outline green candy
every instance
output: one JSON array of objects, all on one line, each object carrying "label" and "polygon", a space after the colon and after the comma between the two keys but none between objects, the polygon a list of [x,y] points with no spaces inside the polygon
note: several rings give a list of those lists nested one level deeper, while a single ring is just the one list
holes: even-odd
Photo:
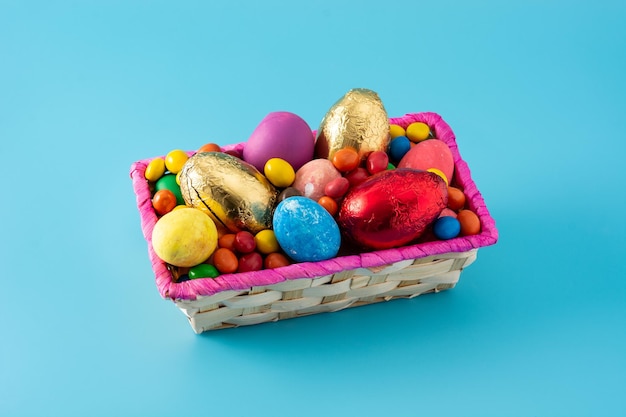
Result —
[{"label": "green candy", "polygon": [[166,174],[156,181],[155,186],[155,190],[158,191],[164,189],[171,191],[176,197],[177,201],[177,205],[185,205],[185,202],[182,196],[180,188],[176,181],[176,174]]},{"label": "green candy", "polygon": [[189,278],[191,279],[208,278],[206,277],[214,278],[219,276],[219,272],[213,265],[207,264],[200,264],[191,268],[188,273]]}]

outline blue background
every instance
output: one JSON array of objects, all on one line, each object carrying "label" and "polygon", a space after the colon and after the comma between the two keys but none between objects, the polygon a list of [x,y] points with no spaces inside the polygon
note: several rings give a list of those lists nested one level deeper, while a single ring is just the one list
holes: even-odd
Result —
[{"label": "blue background", "polygon": [[[625,217],[626,3],[619,1],[412,2],[270,1],[231,1],[227,2],[165,1],[0,1],[0,165],[4,176],[0,201],[0,416],[125,416],[230,415],[619,416],[626,416],[626,222]],[[422,111],[439,112],[455,131],[459,147],[500,231],[500,242],[478,252],[478,261],[464,272],[456,288],[443,293],[268,324],[195,335],[181,312],[157,294],[128,172],[132,162],[180,148],[192,150],[207,142],[230,143],[244,141],[267,112],[285,110],[299,114],[315,129],[329,106],[354,86],[378,91],[391,117]]]}]

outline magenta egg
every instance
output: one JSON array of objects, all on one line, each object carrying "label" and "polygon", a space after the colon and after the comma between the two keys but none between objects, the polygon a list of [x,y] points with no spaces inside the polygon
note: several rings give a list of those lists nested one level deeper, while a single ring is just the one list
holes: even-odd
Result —
[{"label": "magenta egg", "polygon": [[342,203],[338,215],[338,223],[343,234],[357,244],[370,249],[384,249],[402,246],[418,238],[437,217],[447,204],[447,187],[442,178],[431,172],[409,169],[396,169],[382,172],[374,175],[349,191]]},{"label": "magenta egg", "polygon": [[272,158],[280,158],[288,162],[296,170],[313,158],[315,139],[307,122],[298,115],[288,112],[271,112],[259,124],[246,142],[243,151],[243,159],[254,166],[262,173],[267,161]]}]

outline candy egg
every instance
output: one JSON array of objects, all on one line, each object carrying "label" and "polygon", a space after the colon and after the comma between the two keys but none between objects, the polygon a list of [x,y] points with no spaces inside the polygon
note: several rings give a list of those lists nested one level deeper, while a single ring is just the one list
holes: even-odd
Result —
[{"label": "candy egg", "polygon": [[445,182],[434,173],[409,169],[397,169],[376,174],[350,190],[343,200],[338,215],[338,223],[343,233],[356,243],[367,248],[383,249],[401,246],[410,242],[419,237],[446,206],[447,200],[447,188]]},{"label": "candy egg", "polygon": [[302,196],[310,198],[316,201],[324,195],[325,186],[331,181],[341,177],[341,173],[336,169],[332,162],[326,159],[315,159],[308,162],[299,169],[296,173],[295,181],[292,186],[300,192]]},{"label": "candy egg", "polygon": [[315,157],[332,159],[335,153],[342,148],[351,147],[358,151],[360,158],[364,159],[371,151],[386,151],[390,138],[390,127],[387,113],[377,93],[366,89],[353,89],[349,91],[330,108],[322,120],[317,133],[315,148]]},{"label": "candy egg", "polygon": [[205,213],[193,208],[186,208],[169,212],[159,219],[153,228],[151,240],[154,251],[159,258],[172,265],[180,267],[191,267],[206,261],[216,248],[218,239],[216,225]]},{"label": "candy egg", "polygon": [[442,216],[435,221],[433,225],[433,232],[435,236],[439,239],[446,240],[453,238],[459,235],[461,228],[460,222],[455,217],[449,216]]},{"label": "candy egg", "polygon": [[418,143],[409,150],[402,158],[397,166],[399,168],[410,168],[422,170],[427,170],[431,168],[435,168],[440,170],[448,180],[453,180],[454,164],[453,156],[448,146],[442,141],[438,139],[429,139]]},{"label": "candy egg", "polygon": [[154,158],[147,166],[145,172],[145,178],[149,181],[154,182],[161,178],[165,172],[166,167],[165,166],[165,161],[161,158]]},{"label": "candy egg", "polygon": [[243,159],[262,172],[267,161],[273,158],[280,158],[288,162],[296,171],[308,161],[312,160],[314,149],[314,137],[310,127],[302,118],[295,114],[288,112],[272,112],[265,117],[256,128],[248,139],[243,150]]},{"label": "candy egg", "polygon": [[190,206],[198,208],[206,212],[216,223],[235,233],[241,230],[247,230],[254,233],[271,227],[272,211],[275,205],[278,193],[265,177],[251,165],[231,155],[221,152],[196,153],[187,161],[180,174],[180,189],[185,202]]},{"label": "candy egg", "polygon": [[341,238],[338,226],[333,217],[322,207],[310,198],[294,196],[283,201],[276,208],[273,220],[273,229],[278,242],[285,253],[297,262],[318,261],[332,258],[337,255],[341,242]]},{"label": "candy egg", "polygon": [[293,168],[286,160],[279,158],[271,158],[266,163],[264,167],[264,173],[266,177],[274,186],[282,188],[290,186],[293,182],[295,178],[295,173]]},{"label": "candy egg", "polygon": [[188,275],[190,279],[191,279],[208,278],[206,277],[214,278],[218,276],[220,272],[212,265],[203,263],[190,268]]}]

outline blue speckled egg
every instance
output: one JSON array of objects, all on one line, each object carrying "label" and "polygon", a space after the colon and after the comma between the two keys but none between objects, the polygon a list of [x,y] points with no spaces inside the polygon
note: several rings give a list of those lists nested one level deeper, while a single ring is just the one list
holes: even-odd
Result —
[{"label": "blue speckled egg", "polygon": [[283,200],[276,208],[273,218],[273,229],[278,243],[288,256],[297,262],[318,261],[333,258],[338,252],[341,242],[340,232],[337,224],[333,217],[318,203],[306,197],[296,196]]}]

